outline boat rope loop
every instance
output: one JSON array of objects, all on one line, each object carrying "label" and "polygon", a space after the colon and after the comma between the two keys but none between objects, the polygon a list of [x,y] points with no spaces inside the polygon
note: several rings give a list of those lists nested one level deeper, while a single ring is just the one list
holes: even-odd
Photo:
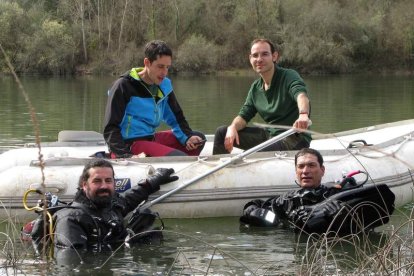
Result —
[{"label": "boat rope loop", "polygon": [[[358,155],[364,157],[374,159],[381,158],[385,156],[394,156],[408,141],[413,140],[413,134],[408,135],[404,136],[404,140],[400,142],[397,148],[391,152],[388,153],[380,150],[372,146],[367,146],[375,152],[378,153],[382,153],[382,155],[373,155],[364,153],[361,149],[365,148],[365,146],[361,147],[355,147],[347,149],[348,154],[338,155],[338,158],[333,159],[327,158],[323,161],[326,163],[333,162],[331,163],[337,162],[343,159],[349,158],[350,156],[354,156],[354,157]],[[255,159],[244,158],[234,163],[229,165],[228,168],[234,167],[239,167],[261,162],[269,161],[274,160],[279,160],[294,161],[294,157],[288,156],[287,152],[275,152],[274,156],[263,158],[253,158]],[[210,161],[207,156],[202,156],[197,159],[197,161],[193,162],[179,170],[175,172],[177,173],[186,170],[198,164],[203,164],[207,166],[212,167],[217,166],[217,162],[223,162],[227,161],[230,157],[222,158],[218,160]]]},{"label": "boat rope loop", "polygon": [[186,170],[196,165],[196,164],[203,163],[204,165],[205,161],[209,158],[205,156],[199,156],[196,161],[195,161],[184,167],[178,170],[175,170],[175,174],[177,174],[182,171]]},{"label": "boat rope loop", "polygon": [[[275,156],[273,156],[264,158],[253,158],[255,159],[244,158],[240,160],[239,161],[228,165],[227,168],[232,168],[249,165],[255,163],[273,160],[292,160],[293,162],[294,158],[292,157],[288,157],[286,152],[278,152],[273,155]],[[205,158],[201,158],[197,161],[207,166],[212,167],[217,166],[217,162],[225,162],[229,160],[231,157],[220,158],[218,161],[216,160],[212,161],[208,161],[208,157],[203,157]]]},{"label": "boat rope loop", "polygon": [[135,166],[137,165],[143,167],[151,166],[146,163],[138,162],[139,161],[134,161],[130,159],[109,159],[109,162],[116,165],[125,166],[131,165],[131,164]]},{"label": "boat rope loop", "polygon": [[377,149],[374,146],[373,150],[378,153],[382,153],[382,155],[380,156],[374,156],[366,154],[359,152],[359,156],[360,155],[364,157],[373,159],[376,158],[381,158],[386,156],[393,157],[399,159],[394,155],[399,152],[406,143],[412,140],[413,140],[412,134],[408,134],[410,135],[403,136],[404,138],[398,145],[396,149],[387,153],[387,152]]},{"label": "boat rope loop", "polygon": [[411,178],[411,180],[414,187],[414,181],[413,174],[411,169],[408,169],[408,172]]},{"label": "boat rope loop", "polygon": [[357,155],[359,152],[360,151],[351,150],[353,151],[349,150],[348,151],[349,153],[338,157],[338,158],[333,159],[329,159],[326,157],[324,157],[324,163],[328,163],[330,162],[335,163],[333,162],[338,162],[343,159],[348,158],[348,157]]},{"label": "boat rope loop", "polygon": [[252,164],[252,163],[263,162],[273,160],[283,160],[294,161],[294,157],[289,157],[287,153],[285,152],[275,152],[273,157],[261,158],[249,159],[245,158],[243,159],[244,163],[236,164],[236,165],[240,166]]}]

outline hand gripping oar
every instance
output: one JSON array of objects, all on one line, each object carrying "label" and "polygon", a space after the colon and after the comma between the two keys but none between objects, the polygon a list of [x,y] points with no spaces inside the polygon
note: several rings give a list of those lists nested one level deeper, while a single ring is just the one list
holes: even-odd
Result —
[{"label": "hand gripping oar", "polygon": [[145,203],[141,208],[148,208],[157,203],[163,200],[173,194],[198,181],[209,175],[210,175],[219,170],[226,167],[231,164],[247,156],[260,150],[297,132],[299,130],[292,128],[260,144],[250,149],[238,154],[234,156],[228,160],[206,172],[187,181],[184,181],[183,184],[175,188],[153,200]]}]

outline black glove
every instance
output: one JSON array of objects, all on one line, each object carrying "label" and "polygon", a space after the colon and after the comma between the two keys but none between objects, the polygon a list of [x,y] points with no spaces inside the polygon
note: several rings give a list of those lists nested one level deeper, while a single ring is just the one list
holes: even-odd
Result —
[{"label": "black glove", "polygon": [[179,176],[172,176],[173,172],[174,174],[174,169],[170,168],[169,169],[165,168],[160,168],[156,169],[154,174],[146,179],[145,181],[140,181],[139,185],[150,189],[150,192],[154,192],[159,190],[161,185],[165,184],[178,180]]},{"label": "black glove", "polygon": [[240,217],[240,222],[253,226],[276,226],[280,223],[279,219],[276,214],[272,212],[273,211],[267,209],[261,208],[255,205],[250,205],[243,211],[243,215],[244,216]]},{"label": "black glove", "polygon": [[336,215],[340,210],[342,207],[342,206],[339,201],[335,200],[330,200],[329,202],[328,200],[323,208],[324,215],[327,217],[332,217]]},{"label": "black glove", "polygon": [[256,209],[259,208],[261,208],[255,205],[251,205],[249,206],[245,209],[243,211],[243,216],[249,216],[251,212],[252,212]]},{"label": "black glove", "polygon": [[298,225],[302,225],[307,222],[307,221],[312,214],[314,213],[314,209],[310,206],[301,206],[295,210],[292,211],[289,215],[289,220],[293,221],[294,223]]}]

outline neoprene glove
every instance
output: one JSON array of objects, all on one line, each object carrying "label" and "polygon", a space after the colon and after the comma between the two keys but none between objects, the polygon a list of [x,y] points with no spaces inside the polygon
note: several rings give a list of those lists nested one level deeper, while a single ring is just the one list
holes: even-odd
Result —
[{"label": "neoprene glove", "polygon": [[267,209],[261,208],[253,204],[244,209],[242,218],[241,216],[240,218],[240,222],[253,226],[276,226],[280,223],[279,219],[276,214],[272,212],[273,211]]},{"label": "neoprene glove", "polygon": [[303,223],[306,223],[309,218],[309,216],[313,214],[314,210],[311,206],[301,206],[289,214],[289,219],[292,221],[296,224],[301,225],[303,225]]},{"label": "neoprene glove", "polygon": [[261,208],[256,205],[253,204],[247,207],[247,208],[243,210],[243,215],[245,216],[249,216],[255,209],[259,208]]},{"label": "neoprene glove", "polygon": [[173,172],[174,174],[174,169],[170,168],[169,169],[165,168],[158,168],[153,175],[148,177],[145,181],[141,181],[139,184],[140,186],[147,187],[150,189],[151,193],[159,190],[161,185],[165,184],[178,180],[179,176],[172,176]]},{"label": "neoprene glove", "polygon": [[326,203],[324,207],[323,206],[324,215],[327,217],[332,217],[336,215],[342,207],[340,203],[336,200],[331,200],[327,202]]},{"label": "neoprene glove", "polygon": [[294,220],[297,221],[305,222],[311,217],[325,217],[329,218],[334,216],[339,212],[342,207],[342,206],[339,201],[335,200],[329,200],[321,206],[322,205],[306,206],[301,206],[301,207],[297,209]]}]

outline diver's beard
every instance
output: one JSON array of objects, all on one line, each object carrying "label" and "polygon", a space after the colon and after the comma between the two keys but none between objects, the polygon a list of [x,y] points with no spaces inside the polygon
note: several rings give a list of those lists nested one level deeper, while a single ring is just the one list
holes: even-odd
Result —
[{"label": "diver's beard", "polygon": [[110,206],[113,197],[111,196],[113,195],[109,195],[107,196],[96,196],[92,198],[91,197],[91,201],[99,208],[102,208]]},{"label": "diver's beard", "polygon": [[[97,207],[102,208],[110,206],[113,197],[113,193],[109,190],[105,189],[100,190],[96,191],[96,194],[91,197],[91,200]],[[101,193],[104,193],[104,195],[101,195]]]}]

